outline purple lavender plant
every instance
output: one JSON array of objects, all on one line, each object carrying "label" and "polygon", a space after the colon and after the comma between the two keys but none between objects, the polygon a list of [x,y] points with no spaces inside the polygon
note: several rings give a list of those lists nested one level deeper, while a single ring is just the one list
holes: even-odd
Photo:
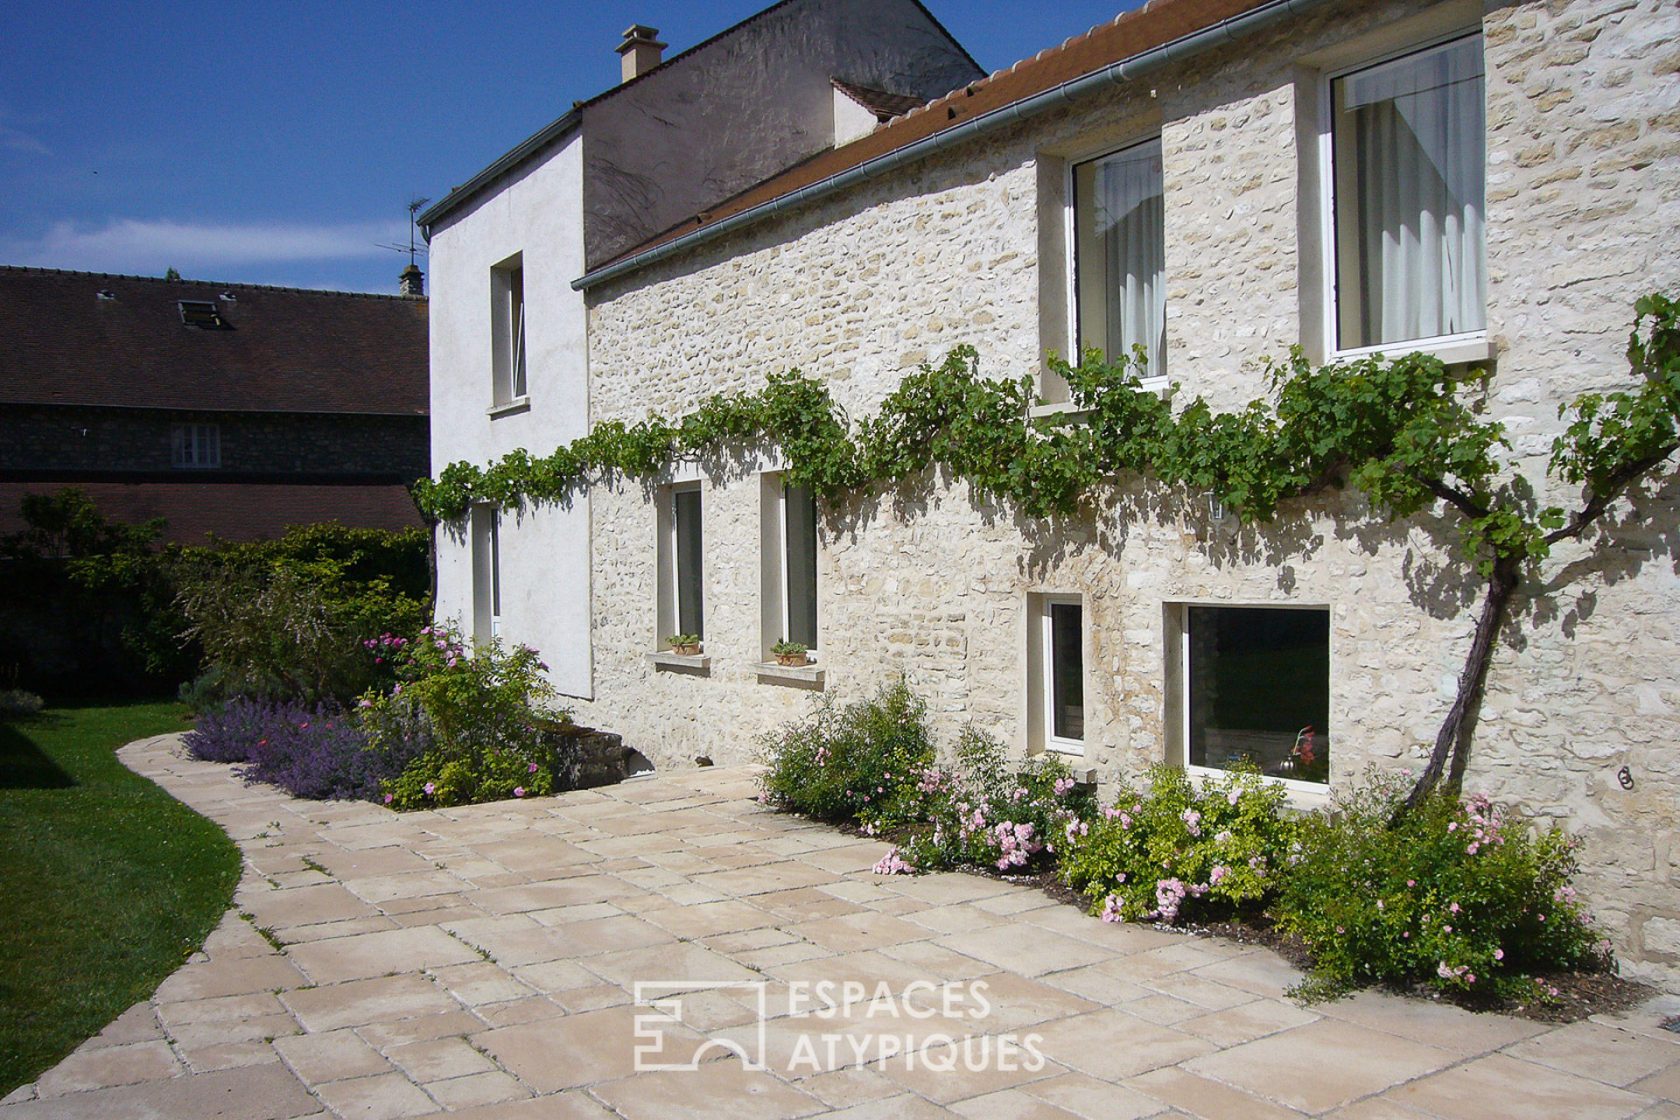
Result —
[{"label": "purple lavender plant", "polygon": [[200,718],[199,727],[185,738],[188,751],[202,759],[245,763],[237,772],[248,782],[270,782],[301,798],[380,800],[380,781],[394,778],[426,744],[416,741],[411,750],[370,750],[364,733],[344,710],[331,703],[309,706],[296,702],[275,703],[238,699]]}]

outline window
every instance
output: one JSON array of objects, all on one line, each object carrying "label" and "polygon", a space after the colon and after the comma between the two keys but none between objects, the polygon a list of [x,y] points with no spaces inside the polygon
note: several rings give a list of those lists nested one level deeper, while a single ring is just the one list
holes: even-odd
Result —
[{"label": "window", "polygon": [[478,505],[473,508],[471,515],[473,578],[473,636],[476,641],[488,641],[500,637],[502,621],[499,534],[499,511],[490,505]]},{"label": "window", "polygon": [[1147,363],[1140,376],[1154,377],[1166,374],[1165,345],[1164,218],[1161,141],[1156,139],[1072,167],[1074,356],[1094,347],[1116,362],[1129,358],[1136,344],[1147,348]]},{"label": "window", "polygon": [[493,403],[498,406],[511,403],[528,396],[527,375],[525,306],[522,256],[516,255],[491,270],[493,367]]},{"label": "window", "polygon": [[762,508],[763,636],[764,656],[768,659],[771,646],[783,639],[804,644],[813,655],[818,648],[817,564],[818,540],[816,502],[810,489],[789,484],[780,473],[767,473],[762,476]]},{"label": "window", "polygon": [[1029,748],[1083,754],[1085,737],[1084,680],[1084,631],[1082,603],[1078,596],[1056,595],[1034,595],[1029,597],[1029,633],[1028,637],[1030,733]]},{"label": "window", "polygon": [[675,634],[692,634],[704,639],[704,629],[702,496],[699,483],[685,483],[662,488],[659,506],[659,640],[663,644],[665,638]]},{"label": "window", "polygon": [[200,469],[219,468],[221,464],[219,436],[219,426],[215,424],[179,424],[172,427],[172,467],[183,469]]},{"label": "window", "polygon": [[228,329],[229,325],[222,316],[215,303],[210,301],[177,301],[181,320],[184,325],[206,330],[217,330]]},{"label": "window", "polygon": [[1331,738],[1329,726],[1329,616],[1327,610],[1298,608],[1187,606],[1180,608],[1182,733],[1185,759],[1190,766],[1220,771],[1246,759],[1268,776],[1321,785],[1328,782]]},{"label": "window", "polygon": [[1413,341],[1447,338],[1484,332],[1486,275],[1484,244],[1485,129],[1482,40],[1479,33],[1330,78],[1330,142],[1333,209],[1335,349],[1343,352]]}]

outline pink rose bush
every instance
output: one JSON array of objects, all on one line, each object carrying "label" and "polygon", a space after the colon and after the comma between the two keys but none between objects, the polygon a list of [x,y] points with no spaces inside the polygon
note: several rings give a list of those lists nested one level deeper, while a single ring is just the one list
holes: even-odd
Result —
[{"label": "pink rose bush", "polygon": [[1092,911],[1110,920],[1144,920],[1174,923],[1216,910],[1255,909],[1275,891],[1278,870],[1294,837],[1296,824],[1283,810],[1284,792],[1252,770],[1237,770],[1199,784],[1179,769],[1161,766],[1150,771],[1145,789],[1122,785],[1115,798],[1085,830],[1070,836],[1060,862],[1061,878],[1088,898]]},{"label": "pink rose bush", "polygon": [[1285,878],[1274,912],[1282,928],[1299,936],[1315,959],[1306,994],[1332,994],[1370,982],[1420,983],[1446,991],[1481,992],[1512,1000],[1548,999],[1550,986],[1535,975],[1562,969],[1602,969],[1610,966],[1609,949],[1569,880],[1576,871],[1575,841],[1558,829],[1511,828],[1503,810],[1479,793],[1461,800],[1438,794],[1406,813],[1398,812],[1410,787],[1406,775],[1373,773],[1335,799],[1335,815],[1315,814],[1304,822],[1298,861]]},{"label": "pink rose bush", "polygon": [[555,696],[537,651],[525,646],[505,646],[499,641],[468,643],[450,626],[439,624],[423,627],[412,641],[389,633],[366,643],[369,653],[389,661],[394,679],[389,689],[374,689],[361,698],[358,716],[372,750],[408,758],[400,773],[382,783],[387,805],[402,810],[547,795],[555,789],[554,745],[547,730],[568,721],[568,712],[554,706]]}]

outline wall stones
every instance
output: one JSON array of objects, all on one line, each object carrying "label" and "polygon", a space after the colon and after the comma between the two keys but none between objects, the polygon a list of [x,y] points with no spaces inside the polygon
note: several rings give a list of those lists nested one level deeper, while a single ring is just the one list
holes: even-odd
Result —
[{"label": "wall stones", "polygon": [[[868,413],[913,365],[972,343],[992,376],[1036,370],[1043,348],[1066,346],[1057,311],[1040,303],[1065,266],[1040,215],[1059,213],[1038,161],[1145,138],[1136,122],[1158,116],[1165,155],[1169,371],[1190,396],[1234,409],[1264,390],[1257,362],[1303,340],[1303,308],[1316,298],[1311,215],[1302,212],[1297,141],[1302,57],[1428,4],[1394,3],[1326,13],[1267,40],[1209,54],[1178,70],[1011,130],[636,274],[591,294],[592,421],[681,415],[703,394],[757,387],[766,374],[796,367],[825,379],[852,416]],[[1104,497],[1094,523],[1029,523],[933,476],[826,511],[821,560],[821,650],[828,694],[852,699],[901,674],[927,699],[943,736],[971,721],[1025,747],[1028,594],[1081,593],[1088,624],[1085,763],[1109,781],[1164,758],[1175,736],[1167,633],[1172,604],[1192,601],[1326,606],[1330,611],[1334,779],[1349,781],[1367,764],[1413,765],[1447,708],[1480,591],[1453,555],[1452,523],[1430,515],[1396,527],[1369,524],[1358,500],[1335,496],[1294,503],[1263,529],[1209,520],[1206,499],[1129,483]],[[1669,45],[1680,39],[1680,9],[1656,0],[1493,5],[1487,10],[1489,334],[1497,348],[1489,404],[1508,423],[1519,464],[1539,479],[1565,398],[1626,383],[1625,342],[1635,295],[1680,284],[1680,118]],[[1675,557],[1680,487],[1670,482],[1632,499],[1652,527],[1610,525],[1605,539],[1560,549],[1514,612],[1492,669],[1470,784],[1581,834],[1585,882],[1631,971],[1680,984],[1680,881],[1673,860],[1680,802],[1674,652],[1680,593]],[[660,765],[750,759],[754,736],[806,710],[809,692],[760,679],[759,485],[715,464],[704,490],[709,675],[656,670],[645,658],[656,643],[654,509],[642,486],[598,487],[592,496],[595,693],[578,718],[617,731]],[[1625,765],[1636,783],[1628,792],[1614,776]],[[1548,483],[1545,500],[1575,500]]]}]

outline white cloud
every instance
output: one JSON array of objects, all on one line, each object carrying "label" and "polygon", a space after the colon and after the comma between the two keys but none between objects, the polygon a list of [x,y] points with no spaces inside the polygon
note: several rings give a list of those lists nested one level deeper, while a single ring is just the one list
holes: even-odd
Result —
[{"label": "white cloud", "polygon": [[404,221],[323,225],[272,223],[252,224],[201,224],[158,220],[112,219],[100,228],[69,221],[54,223],[40,238],[0,243],[0,258],[12,263],[101,272],[159,274],[173,266],[187,276],[209,277],[225,269],[289,262],[365,259],[391,255],[377,243],[406,242],[408,230]]},{"label": "white cloud", "polygon": [[50,150],[40,141],[33,136],[20,130],[8,126],[0,121],[0,147],[9,150],[45,155],[51,155]]}]

